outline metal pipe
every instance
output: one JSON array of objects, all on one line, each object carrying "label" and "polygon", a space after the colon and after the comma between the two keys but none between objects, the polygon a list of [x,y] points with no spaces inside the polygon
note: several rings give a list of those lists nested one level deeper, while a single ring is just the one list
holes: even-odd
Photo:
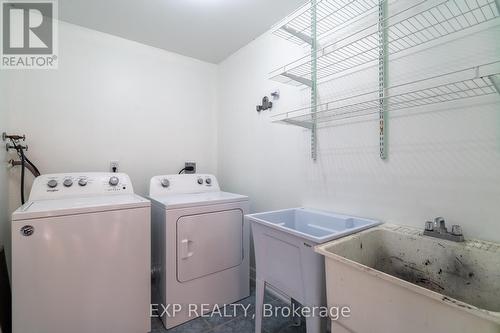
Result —
[{"label": "metal pipe", "polygon": [[29,146],[25,145],[24,146],[22,145],[6,144],[6,150],[8,151],[14,149],[17,151],[19,150],[23,150],[27,151]]},{"label": "metal pipe", "polygon": [[[33,176],[37,177],[38,176],[37,173],[31,164],[27,163],[25,163],[25,167],[33,174]],[[21,166],[22,164],[22,162],[20,161],[10,160],[9,162],[13,167],[16,166]]]},{"label": "metal pipe", "polygon": [[5,132],[3,132],[2,135],[2,140],[5,141],[9,139],[10,140],[20,141],[19,140],[25,141],[26,137],[23,133],[23,135],[9,135]]}]

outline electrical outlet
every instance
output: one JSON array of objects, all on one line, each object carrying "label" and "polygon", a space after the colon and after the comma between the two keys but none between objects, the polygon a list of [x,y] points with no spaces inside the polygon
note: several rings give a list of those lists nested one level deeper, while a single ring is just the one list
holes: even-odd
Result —
[{"label": "electrical outlet", "polygon": [[[196,162],[185,162],[185,166],[186,170],[185,173],[188,174],[195,174],[196,172]],[[188,171],[187,169],[192,167],[193,169],[192,171]]]},{"label": "electrical outlet", "polygon": [[116,173],[119,172],[119,162],[117,161],[111,161],[110,164],[110,172]]}]

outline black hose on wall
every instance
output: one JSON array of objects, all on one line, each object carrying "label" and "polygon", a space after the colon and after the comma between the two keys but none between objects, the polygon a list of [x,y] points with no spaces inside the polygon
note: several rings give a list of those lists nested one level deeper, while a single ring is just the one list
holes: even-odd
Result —
[{"label": "black hose on wall", "polygon": [[18,165],[21,166],[21,180],[20,189],[21,203],[24,204],[25,202],[25,195],[24,191],[25,185],[25,169],[28,168],[35,178],[41,175],[37,167],[25,156],[24,149],[21,145],[18,145],[18,140],[14,140],[13,138],[10,138],[13,147],[16,151],[19,157],[20,157],[20,161],[16,161],[12,160],[11,163],[14,167]]},{"label": "black hose on wall", "polygon": [[20,149],[19,152],[21,156],[21,181],[20,188],[21,198],[21,202],[24,206],[25,200],[24,188],[25,180],[25,157],[23,149]]}]

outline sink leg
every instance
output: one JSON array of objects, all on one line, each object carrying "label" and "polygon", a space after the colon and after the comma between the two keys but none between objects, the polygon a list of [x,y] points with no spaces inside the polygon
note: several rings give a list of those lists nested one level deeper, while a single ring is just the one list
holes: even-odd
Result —
[{"label": "sink leg", "polygon": [[325,318],[317,317],[310,317],[306,318],[306,329],[307,333],[322,333],[326,332],[326,328],[327,324]]},{"label": "sink leg", "polygon": [[261,333],[262,327],[263,308],[264,300],[265,288],[266,284],[265,281],[260,280],[256,278],[256,289],[255,310],[255,333]]},{"label": "sink leg", "polygon": [[[315,286],[315,288],[304,288],[304,299],[302,305],[311,308],[325,306],[327,305],[326,299],[324,259],[320,258],[319,264],[317,261],[311,260],[310,253],[303,251],[304,255],[308,255],[302,261],[305,266],[303,270],[309,273],[306,276],[304,283],[307,286]],[[323,333],[327,332],[328,318],[323,318],[318,315],[320,314],[316,312],[315,316],[310,316],[306,318],[306,325],[307,333]],[[317,269],[318,265],[322,269]],[[317,260],[319,258],[313,257]]]},{"label": "sink leg", "polygon": [[[301,325],[301,317],[294,314],[294,315],[292,318],[292,325],[296,327],[302,326]],[[292,297],[291,301],[292,307],[296,308],[300,308],[301,306],[301,304],[294,299]]]}]

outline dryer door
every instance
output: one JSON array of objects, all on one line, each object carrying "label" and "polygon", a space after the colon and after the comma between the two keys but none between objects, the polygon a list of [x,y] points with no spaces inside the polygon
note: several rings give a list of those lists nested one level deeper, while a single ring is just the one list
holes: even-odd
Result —
[{"label": "dryer door", "polygon": [[240,265],[243,259],[243,213],[240,209],[231,210],[195,215],[183,216],[178,219],[177,224],[177,278],[179,282],[185,282],[211,274]]}]

